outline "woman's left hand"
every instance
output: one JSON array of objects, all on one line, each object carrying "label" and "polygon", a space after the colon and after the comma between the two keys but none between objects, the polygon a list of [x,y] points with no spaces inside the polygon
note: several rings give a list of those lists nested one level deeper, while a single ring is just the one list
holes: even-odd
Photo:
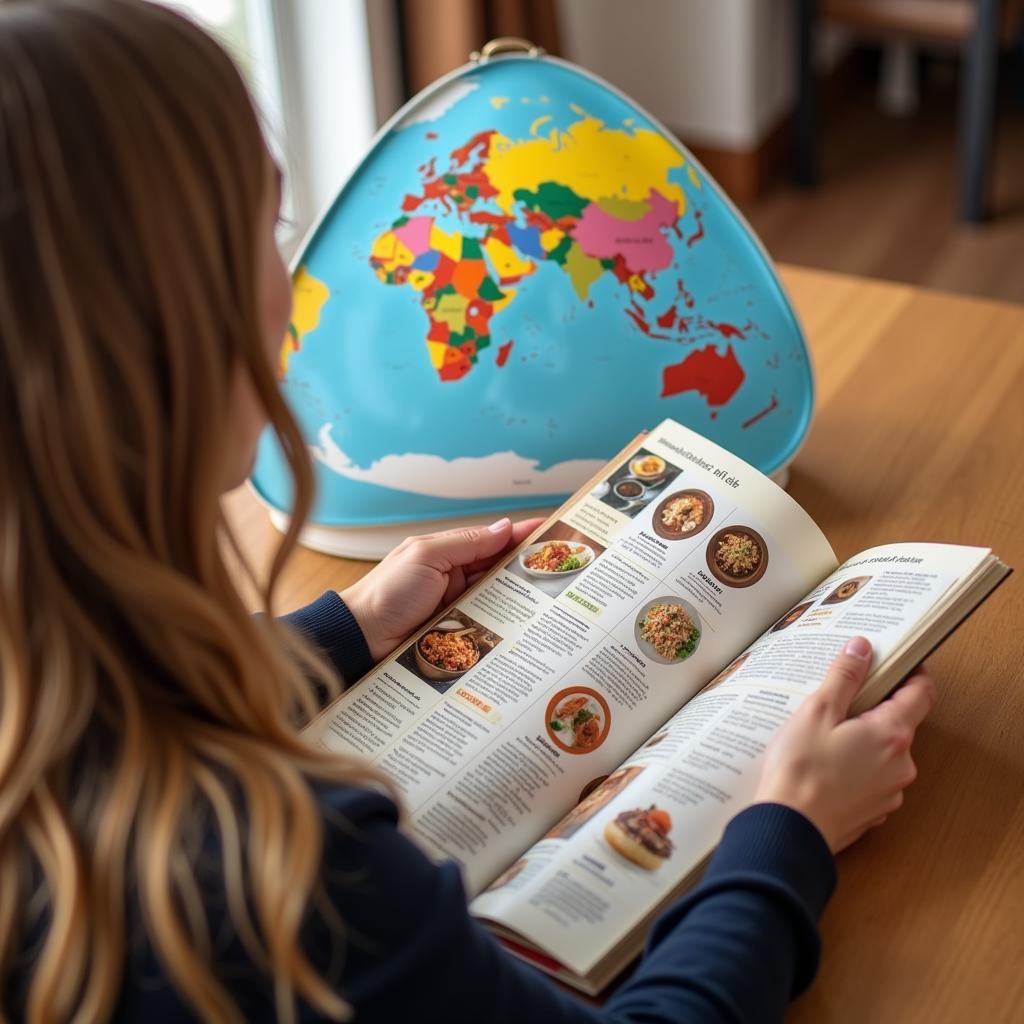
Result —
[{"label": "woman's left hand", "polygon": [[487,527],[460,529],[407,538],[364,577],[341,594],[362,629],[374,661],[378,663],[441,608],[454,601],[504,555],[529,535],[544,520],[534,519],[514,523],[505,518]]}]

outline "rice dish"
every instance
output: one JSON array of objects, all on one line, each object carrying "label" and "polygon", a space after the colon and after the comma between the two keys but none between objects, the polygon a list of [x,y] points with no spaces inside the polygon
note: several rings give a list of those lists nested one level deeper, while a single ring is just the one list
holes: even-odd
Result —
[{"label": "rice dish", "polygon": [[652,646],[660,656],[669,660],[681,660],[693,653],[700,637],[700,630],[682,605],[660,602],[650,606],[639,624],[640,637]]}]

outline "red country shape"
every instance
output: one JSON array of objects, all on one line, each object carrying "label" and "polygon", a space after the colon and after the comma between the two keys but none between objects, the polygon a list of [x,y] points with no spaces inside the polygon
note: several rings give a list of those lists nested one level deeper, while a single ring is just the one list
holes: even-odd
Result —
[{"label": "red country shape", "polygon": [[475,135],[463,146],[450,151],[453,164],[458,165],[464,164],[476,150],[481,157],[488,152],[492,136],[496,134],[496,130],[490,129],[479,132]]},{"label": "red country shape", "polygon": [[707,325],[721,334],[723,338],[736,337],[744,341],[745,337],[741,330],[733,325],[725,322],[717,323],[708,319]]},{"label": "red country shape", "polygon": [[510,340],[502,344],[499,348],[496,360],[496,365],[501,368],[506,364],[515,340],[511,339]]},{"label": "red country shape", "polygon": [[460,379],[471,370],[471,362],[467,355],[458,348],[450,347],[445,351],[443,365],[438,369],[438,374],[441,381],[455,381]]},{"label": "red country shape", "polygon": [[665,367],[663,371],[663,386],[661,397],[669,397],[687,391],[695,390],[702,395],[710,406],[721,406],[727,403],[736,393],[746,378],[730,344],[724,355],[720,355],[713,344],[702,349],[692,352],[680,363]]}]

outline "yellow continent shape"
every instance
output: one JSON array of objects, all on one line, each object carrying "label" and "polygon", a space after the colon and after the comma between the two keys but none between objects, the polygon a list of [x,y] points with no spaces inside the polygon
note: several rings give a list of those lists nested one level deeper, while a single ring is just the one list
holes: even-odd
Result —
[{"label": "yellow continent shape", "polygon": [[405,244],[401,242],[392,230],[388,230],[376,238],[371,249],[371,259],[378,262],[387,271],[392,271],[401,266],[410,266],[414,261],[415,257]]},{"label": "yellow continent shape", "polygon": [[498,191],[496,202],[508,214],[515,204],[514,192],[519,189],[534,191],[543,183],[553,181],[571,188],[579,196],[594,202],[603,197],[613,196],[638,202],[646,201],[652,188],[678,203],[680,217],[686,212],[686,196],[680,185],[668,178],[670,170],[684,166],[684,158],[663,136],[646,128],[631,132],[608,128],[596,117],[585,115],[565,131],[553,129],[547,137],[515,141],[500,135],[492,137],[486,170],[489,180]]},{"label": "yellow continent shape", "polygon": [[532,274],[536,268],[533,260],[521,258],[513,248],[495,237],[488,237],[483,243],[483,247],[499,277],[499,282],[502,283]]},{"label": "yellow continent shape", "polygon": [[289,332],[284,339],[280,353],[279,371],[281,376],[285,375],[291,355],[298,349],[303,337],[318,326],[322,309],[331,294],[326,284],[310,274],[303,264],[298,269],[293,279],[293,305],[291,319],[291,327],[295,330],[296,337]]}]

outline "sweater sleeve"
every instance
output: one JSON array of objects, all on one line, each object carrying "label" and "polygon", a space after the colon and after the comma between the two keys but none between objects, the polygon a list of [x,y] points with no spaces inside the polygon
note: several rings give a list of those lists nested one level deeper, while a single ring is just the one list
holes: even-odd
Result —
[{"label": "sweater sleeve", "polygon": [[392,1020],[520,1022],[529,1020],[570,1024],[636,1024],[780,1021],[790,998],[811,982],[817,966],[818,944],[815,922],[834,885],[833,859],[820,835],[804,817],[779,805],[755,805],[731,823],[701,885],[665,913],[652,931],[646,952],[634,974],[601,1008],[584,1003],[506,953],[469,915],[458,869],[452,864],[435,866],[398,830],[395,806],[378,794],[338,790],[327,795],[324,874],[328,893],[345,927],[344,943],[324,924],[312,924],[307,947],[323,968],[342,963],[338,983],[361,1024]]},{"label": "sweater sleeve", "polygon": [[334,591],[327,591],[313,603],[281,617],[282,621],[298,631],[321,650],[347,685],[351,685],[372,668],[373,660],[363,633],[356,619],[340,595]]}]

